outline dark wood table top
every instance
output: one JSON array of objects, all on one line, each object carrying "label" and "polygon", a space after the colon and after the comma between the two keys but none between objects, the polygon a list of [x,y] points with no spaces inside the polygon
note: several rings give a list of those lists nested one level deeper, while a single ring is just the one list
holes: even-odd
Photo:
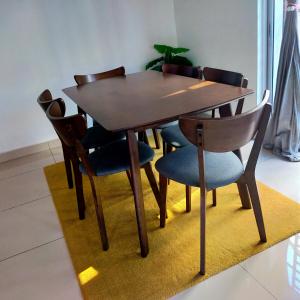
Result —
[{"label": "dark wood table top", "polygon": [[125,77],[117,77],[101,80],[81,86],[68,87],[62,91],[68,96],[80,107],[104,127],[108,130],[113,131],[136,129],[150,127],[151,124],[157,124],[167,122],[176,119],[181,115],[202,110],[204,111],[246,96],[253,93],[253,90],[227,85],[180,76],[151,71],[130,74]]}]

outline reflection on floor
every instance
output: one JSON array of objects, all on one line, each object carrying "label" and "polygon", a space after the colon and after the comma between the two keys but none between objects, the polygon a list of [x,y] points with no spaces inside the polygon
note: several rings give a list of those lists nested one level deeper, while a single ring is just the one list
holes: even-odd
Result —
[{"label": "reflection on floor", "polygon": [[[77,280],[69,257],[64,239],[42,170],[43,166],[62,160],[62,152],[60,146],[56,144],[50,144],[48,150],[16,160],[0,164],[0,188],[1,192],[0,209],[0,299],[82,299]],[[174,299],[289,299],[300,299],[300,234],[294,236],[247,260],[175,296]],[[300,164],[287,162],[263,150],[260,157],[257,170],[257,178],[261,181],[300,203]],[[249,146],[243,149],[243,156],[246,160],[249,153]]]}]

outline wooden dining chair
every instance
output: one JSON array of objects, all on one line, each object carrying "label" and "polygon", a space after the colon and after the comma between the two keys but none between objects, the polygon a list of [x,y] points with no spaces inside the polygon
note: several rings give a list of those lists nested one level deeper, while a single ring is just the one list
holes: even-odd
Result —
[{"label": "wooden dining chair", "polygon": [[[196,67],[182,65],[168,64],[163,64],[162,69],[163,73],[166,74],[172,74],[177,75],[194,78],[197,79],[202,79],[202,70],[200,66],[196,66]],[[175,125],[178,127],[178,121],[172,121],[174,122],[169,122],[161,125],[156,128],[163,130],[160,132],[163,133],[164,129],[171,128]],[[163,153],[167,153],[167,145],[169,145],[165,140],[163,136],[162,135],[163,145]]]},{"label": "wooden dining chair", "polygon": [[[66,173],[68,185],[68,186],[71,190],[73,187],[72,169],[71,164],[69,151],[64,142],[60,139],[62,145],[63,155]],[[37,101],[45,113],[46,113],[47,110],[49,106],[53,101],[53,97],[51,93],[48,89],[46,89],[38,96]],[[64,108],[65,107],[60,108],[63,110]]]},{"label": "wooden dining chair", "polygon": [[[248,79],[244,78],[244,77],[241,73],[218,69],[206,67],[203,70],[203,75],[205,80],[220,83],[236,86],[241,86],[246,89],[248,85]],[[175,148],[176,149],[184,147],[190,144],[190,143],[180,129],[179,124],[165,128],[161,131],[161,135],[165,149],[166,154],[170,152]],[[220,116],[231,116],[232,112],[230,104],[225,105],[220,107],[219,112]],[[191,187],[186,186],[186,211],[189,212],[191,211]],[[215,110],[211,110],[213,111],[202,113],[204,112],[192,114],[202,118],[215,118]],[[241,113],[243,107],[244,99],[239,99],[235,113],[236,115]],[[216,190],[212,190],[213,198],[213,202],[216,206]],[[236,153],[242,160],[241,155],[239,150],[235,150]],[[240,186],[239,188],[242,194],[243,189]]]},{"label": "wooden dining chair", "polygon": [[[127,140],[122,140],[116,141],[98,149],[91,153],[88,153],[81,142],[86,133],[87,129],[86,121],[82,114],[78,114],[65,117],[65,105],[62,98],[52,102],[48,108],[46,114],[61,139],[69,150],[71,160],[75,176],[75,184],[78,191],[77,196],[78,211],[84,213],[85,205],[82,182],[82,174],[87,175],[90,182],[97,219],[103,250],[107,250],[109,247],[101,201],[97,196],[94,180],[94,176],[104,176],[130,170],[130,155]],[[140,166],[145,169],[146,174],[158,205],[160,205],[159,192],[151,165],[151,161],[154,156],[154,152],[149,146],[142,142],[138,142],[139,160]]]},{"label": "wooden dining chair", "polygon": [[[243,208],[248,208],[252,205],[261,241],[265,242],[267,241],[259,196],[256,184],[255,174],[255,170],[271,111],[271,106],[268,102],[269,95],[269,91],[266,91],[262,102],[255,108],[248,112],[235,116],[220,118],[202,119],[196,116],[188,116],[180,118],[179,122],[180,128],[191,144],[168,154],[160,159],[156,163],[156,168],[160,175],[160,191],[161,195],[160,218],[160,226],[165,227],[166,211],[166,196],[167,178],[189,186],[200,187],[200,274],[205,275],[205,252],[206,218],[206,196],[208,191],[237,182],[244,186],[246,192],[250,194],[250,199],[241,194],[241,200]],[[245,169],[242,162],[232,151],[239,149],[252,140],[254,138],[254,143],[247,163]]]},{"label": "wooden dining chair", "polygon": [[[248,80],[240,73],[224,70],[206,67],[203,69],[204,80],[236,86],[240,86],[246,88],[248,85]],[[163,128],[161,134],[163,141],[166,145],[166,152],[172,151],[172,148],[180,148],[185,146],[190,143],[182,133],[177,123],[176,126],[171,126],[167,128]],[[230,104],[226,104],[219,108],[219,114],[223,117],[232,115],[232,112]],[[207,113],[203,114],[203,112],[193,114],[202,117],[215,117],[215,109]],[[240,114],[242,111],[244,99],[239,99],[237,107],[235,114]]]},{"label": "wooden dining chair", "polygon": [[[88,83],[94,82],[100,80],[111,78],[115,77],[126,76],[124,66],[123,66],[107,71],[93,74],[81,75],[74,75],[74,79],[78,86],[84,85]],[[144,141],[147,144],[149,144],[148,138],[146,132],[147,131],[142,131],[138,133],[139,139],[140,141]],[[156,131],[154,130],[153,129],[153,134],[155,142],[156,148],[158,149],[160,148],[160,144],[158,136]],[[105,130],[99,123],[94,120],[93,121],[94,126],[99,126],[103,128],[105,132]],[[86,115],[85,111],[79,107],[78,108],[78,112]],[[124,132],[122,134],[125,136]]]},{"label": "wooden dining chair", "polygon": [[[83,137],[81,142],[86,150],[98,148],[115,141],[118,140],[124,139],[125,137],[124,133],[111,133],[107,131],[102,129],[102,127],[94,126],[88,128],[85,135]],[[64,144],[62,140],[61,140],[66,173],[69,188],[73,188],[72,170],[68,152],[68,147]],[[43,110],[45,112],[54,99],[50,91],[46,89],[38,96],[37,101]],[[64,105],[61,109],[65,109]]]}]

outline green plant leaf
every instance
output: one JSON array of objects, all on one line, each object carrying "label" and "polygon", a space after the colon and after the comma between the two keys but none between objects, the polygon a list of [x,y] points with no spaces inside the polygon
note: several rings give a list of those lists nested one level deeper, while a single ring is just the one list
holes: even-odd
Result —
[{"label": "green plant leaf", "polygon": [[150,70],[156,70],[154,71],[162,72],[162,65],[158,65],[154,67]]},{"label": "green plant leaf", "polygon": [[171,51],[172,47],[166,45],[156,44],[154,45],[154,49],[158,51],[160,54],[164,54],[169,51]]},{"label": "green plant leaf", "polygon": [[158,58],[153,60],[147,63],[147,65],[145,67],[146,71],[147,70],[151,68],[160,62],[164,60],[164,57],[160,57]]},{"label": "green plant leaf", "polygon": [[177,55],[173,56],[170,63],[180,65],[192,66],[193,64],[188,58],[181,56],[180,56]]},{"label": "green plant leaf", "polygon": [[172,53],[175,54],[185,53],[189,51],[191,49],[179,47],[178,48],[174,48],[172,49]]}]

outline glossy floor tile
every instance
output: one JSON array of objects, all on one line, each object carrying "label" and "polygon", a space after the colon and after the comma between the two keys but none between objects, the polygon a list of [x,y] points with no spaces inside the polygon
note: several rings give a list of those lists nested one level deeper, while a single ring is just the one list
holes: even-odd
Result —
[{"label": "glossy floor tile", "polygon": [[45,197],[50,195],[49,189],[45,178],[44,173],[42,168],[36,170],[21,174],[16,176],[1,180],[0,183],[1,198],[0,205],[0,211],[7,209]]},{"label": "glossy floor tile", "polygon": [[300,203],[300,163],[286,161],[278,157],[273,156],[272,158],[259,164],[257,167],[256,174],[257,179],[263,182],[267,185],[291,198],[299,203]]},{"label": "glossy floor tile", "polygon": [[54,159],[52,154],[49,149],[44,151],[30,155],[20,158],[8,161],[0,164],[0,180],[6,178],[7,178],[25,173],[33,170],[40,169],[45,166],[53,163]]},{"label": "glossy floor tile", "polygon": [[1,243],[0,252],[0,261],[1,261],[9,257],[52,241],[63,237],[63,235],[56,213],[51,197],[47,197],[36,201],[31,202],[26,205],[22,205],[6,211],[0,212],[0,239]]},{"label": "glossy floor tile", "polygon": [[186,290],[172,298],[172,300],[178,300],[182,299],[189,300],[207,299],[220,300],[238,300],[242,299],[245,300],[262,299],[266,300],[270,299],[275,299],[274,296],[267,291],[254,279],[247,272],[237,265],[231,268],[208,279],[202,283],[198,285]]},{"label": "glossy floor tile", "polygon": [[[49,163],[63,160],[62,150],[59,141],[53,141],[49,146],[49,150],[12,161],[0,164],[0,299],[81,299],[81,294],[56,214],[42,168]],[[250,258],[239,265],[233,267],[175,296],[174,299],[210,299],[215,300],[222,299],[300,299],[300,249],[299,234],[272,247],[264,252]],[[288,162],[274,156],[268,151],[262,149],[256,173],[259,180],[300,203],[300,164]],[[243,160],[247,161],[251,148],[251,143],[242,149]]]},{"label": "glossy floor tile", "polygon": [[15,300],[19,299],[26,300],[46,300],[61,299],[70,300],[82,299],[81,294],[67,250],[64,239],[60,239],[50,243],[1,262],[0,265],[0,299],[7,300]]},{"label": "glossy floor tile", "polygon": [[267,289],[271,291],[277,299],[292,300],[300,300],[300,233],[274,246],[267,250],[252,257],[241,263],[241,266],[262,284]]}]

